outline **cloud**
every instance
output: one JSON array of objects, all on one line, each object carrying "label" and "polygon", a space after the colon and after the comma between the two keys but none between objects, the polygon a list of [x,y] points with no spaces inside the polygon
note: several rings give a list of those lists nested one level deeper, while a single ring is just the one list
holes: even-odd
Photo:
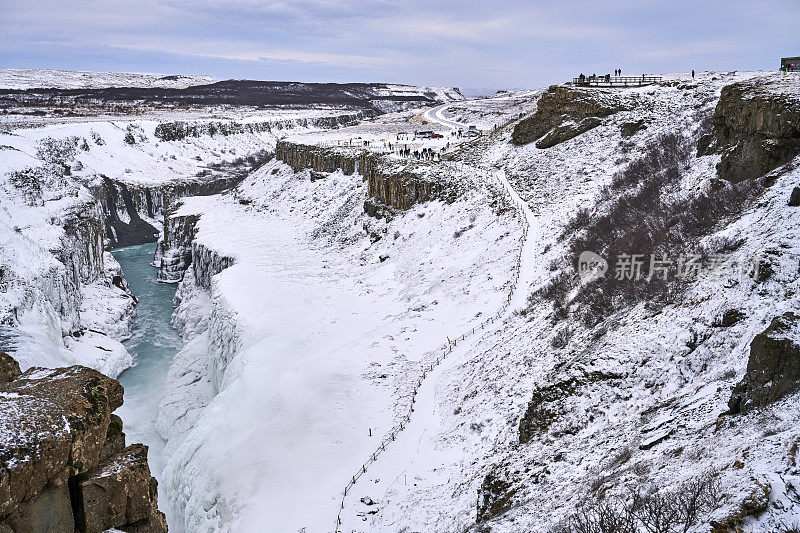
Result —
[{"label": "cloud", "polygon": [[165,52],[179,55],[245,61],[277,61],[307,63],[319,63],[342,66],[376,66],[386,63],[386,58],[364,55],[355,55],[280,49],[253,42],[211,39],[207,40],[199,40],[195,38],[176,37],[174,38],[157,38],[147,43],[117,39],[105,42],[96,42],[101,45],[126,49],[156,52]]},{"label": "cloud", "polygon": [[431,84],[452,84],[476,87],[540,86],[568,79],[582,71],[604,72],[620,67],[628,71],[667,72],[694,66],[698,69],[772,67],[776,56],[789,54],[798,41],[785,22],[800,19],[800,3],[795,0],[711,0],[700,3],[687,0],[609,0],[600,4],[591,0],[540,1],[498,0],[491,2],[388,0],[29,0],[23,2],[0,0],[0,61],[7,65],[75,69],[124,68],[155,72],[186,70],[221,77],[246,77],[336,81],[384,81]]}]

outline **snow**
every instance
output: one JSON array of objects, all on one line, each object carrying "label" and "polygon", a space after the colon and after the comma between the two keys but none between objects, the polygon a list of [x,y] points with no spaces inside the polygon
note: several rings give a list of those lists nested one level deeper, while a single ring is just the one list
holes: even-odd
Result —
[{"label": "snow", "polygon": [[[701,243],[710,251],[725,236],[741,239],[738,254],[769,257],[775,273],[763,284],[729,275],[705,276],[691,286],[679,302],[657,309],[640,303],[591,328],[569,318],[553,324],[552,302],[528,303],[526,296],[549,280],[568,257],[561,230],[579,207],[593,207],[600,189],[662,133],[677,131],[693,136],[702,117],[712,112],[723,86],[749,79],[769,82],[765,91],[796,97],[797,83],[766,72],[669,74],[661,85],[619,90],[633,105],[582,135],[545,150],[509,143],[513,121],[534,111],[541,91],[511,93],[385,116],[358,126],[329,131],[298,127],[289,134],[292,141],[331,146],[359,137],[379,144],[426,121],[443,133],[470,123],[494,132],[460,147],[455,163],[436,167],[466,186],[455,203],[428,202],[381,221],[363,214],[366,187],[360,176],[333,172],[318,180],[274,160],[252,173],[234,190],[217,196],[188,198],[173,216],[200,215],[194,245],[196,268],[224,257],[233,261],[203,289],[192,266],[178,288],[172,322],[185,341],[169,369],[156,425],[167,442],[158,478],[166,495],[159,504],[173,506],[187,531],[401,531],[462,531],[475,528],[476,496],[487,473],[508,473],[516,491],[512,508],[486,525],[496,532],[545,532],[599,488],[610,495],[623,495],[627,485],[674,490],[709,471],[719,475],[726,497],[713,518],[722,519],[761,483],[772,488],[769,510],[744,525],[751,531],[772,531],[800,520],[796,448],[800,411],[797,394],[746,415],[723,416],[731,389],[745,373],[750,342],[779,313],[799,310],[800,218],[785,202],[800,179],[800,159],[774,172],[775,182],[741,215],[726,221]],[[87,177],[100,172],[134,183],[155,184],[192,176],[206,166],[274,146],[277,136],[268,133],[159,142],[152,135],[161,118],[67,123],[0,135],[9,170],[35,164],[37,142],[48,136],[102,136],[108,142],[78,155]],[[83,301],[70,319],[103,333],[62,341],[63,317],[49,307],[30,306],[13,334],[31,339],[22,362],[54,365],[68,357],[113,369],[124,356],[109,339],[124,338],[128,306],[106,283],[82,286]],[[61,231],[46,218],[74,200],[53,197],[40,209],[19,208],[3,196],[2,257],[22,280],[58,278],[58,265],[48,250],[59,241]],[[557,401],[549,428],[520,445],[518,424],[536,388],[572,380],[576,389]],[[709,187],[719,155],[692,158],[675,197]],[[726,329],[713,324],[728,309],[739,309],[745,318]],[[621,137],[620,125],[644,119],[648,127],[628,140]],[[132,147],[121,141],[128,123],[140,129],[146,140]],[[38,299],[17,287],[2,296],[2,303]],[[551,339],[566,326],[572,333],[563,347],[555,348]],[[363,472],[346,494],[342,492],[359,469]],[[395,437],[373,457],[388,434]],[[248,116],[228,120],[265,120]]]},{"label": "snow", "polygon": [[[418,373],[427,354],[466,327],[479,323],[487,311],[502,306],[507,273],[514,265],[521,228],[514,217],[496,217],[484,202],[489,191],[480,184],[458,210],[435,201],[402,214],[384,231],[385,222],[372,220],[361,212],[365,189],[361,177],[333,173],[322,181],[311,182],[307,171],[296,175],[277,161],[264,167],[241,184],[237,193],[253,201],[246,208],[231,195],[188,199],[175,216],[202,212],[195,241],[236,261],[214,279],[208,332],[214,332],[200,357],[208,359],[210,380],[217,392],[168,461],[164,479],[169,491],[185,506],[187,530],[221,527],[242,530],[256,528],[267,519],[277,530],[324,530],[335,516],[340,488],[401,411],[408,373]],[[159,420],[169,440],[183,410],[175,407],[182,394],[170,393],[162,405],[162,414],[175,410],[176,420]],[[199,362],[181,355],[169,375],[179,389]],[[373,244],[367,232],[376,232],[383,237]],[[185,405],[196,405],[194,393],[190,393]],[[207,398],[206,384],[200,396]]]},{"label": "snow", "polygon": [[0,69],[0,88],[7,89],[49,88],[70,89],[97,88],[113,87],[168,88],[178,89],[215,82],[211,76],[149,74],[137,73],[95,72],[54,70],[40,69],[7,69]]}]

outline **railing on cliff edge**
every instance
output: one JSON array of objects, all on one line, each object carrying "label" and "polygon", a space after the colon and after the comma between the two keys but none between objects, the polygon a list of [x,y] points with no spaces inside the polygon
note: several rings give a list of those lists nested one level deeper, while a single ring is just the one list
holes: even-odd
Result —
[{"label": "railing on cliff edge", "polygon": [[643,86],[661,82],[662,76],[642,76],[589,76],[573,78],[573,84],[579,86],[617,87]]},{"label": "railing on cliff edge", "polygon": [[[381,441],[374,451],[351,478],[344,488],[336,521],[334,532],[341,533],[341,517],[347,495],[371,464],[375,462],[380,455],[390,443],[395,441],[397,436],[410,422],[416,400],[416,396],[425,378],[450,354],[457,343],[482,330],[502,317],[508,310],[517,287],[522,258],[522,252],[529,228],[528,221],[524,214],[523,206],[510,195],[504,185],[500,182],[500,185],[510,198],[516,209],[516,215],[521,218],[524,224],[516,259],[511,280],[505,285],[510,285],[510,290],[506,300],[497,312],[479,324],[466,331],[456,338],[450,339],[437,350],[441,353],[427,365],[423,366],[422,372],[413,386],[410,394],[411,400],[406,413]],[[454,162],[445,162],[445,164],[454,166],[463,171],[465,165]],[[470,170],[490,174],[482,169],[471,167]]]}]

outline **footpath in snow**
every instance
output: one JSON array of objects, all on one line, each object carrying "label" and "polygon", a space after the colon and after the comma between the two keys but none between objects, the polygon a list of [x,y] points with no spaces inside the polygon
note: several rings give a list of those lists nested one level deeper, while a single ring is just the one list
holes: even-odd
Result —
[{"label": "footpath in snow", "polygon": [[[503,319],[524,304],[534,282],[542,274],[535,247],[540,242],[537,219],[527,204],[512,187],[501,169],[492,176],[476,168],[477,173],[487,179],[495,179],[501,184],[520,214],[523,226],[522,245],[519,250],[507,299],[496,313],[491,315],[478,326],[465,331],[455,339],[448,338],[437,357],[430,363],[412,390],[412,401],[405,415],[380,442],[373,452],[342,489],[342,502],[335,523],[336,531],[347,531],[363,527],[367,516],[380,512],[369,507],[375,504],[367,493],[374,495],[381,501],[394,500],[407,501],[408,492],[424,479],[426,484],[445,485],[448,481],[446,471],[437,471],[439,466],[448,462],[448,458],[459,451],[449,448],[437,448],[432,440],[434,429],[443,426],[437,400],[437,384],[442,377],[461,364],[490,334],[503,328]],[[444,118],[443,113],[448,104],[428,109],[424,115],[427,120],[436,121],[455,129],[465,125]],[[408,523],[408,515],[401,522],[380,525],[400,527]]]}]

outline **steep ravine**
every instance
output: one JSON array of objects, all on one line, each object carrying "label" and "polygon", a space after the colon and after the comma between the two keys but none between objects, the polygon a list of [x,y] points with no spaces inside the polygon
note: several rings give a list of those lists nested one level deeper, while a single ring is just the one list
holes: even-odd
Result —
[{"label": "steep ravine", "polygon": [[[152,473],[160,482],[160,475],[163,468],[162,456],[164,441],[154,427],[165,377],[174,355],[182,346],[181,338],[170,325],[175,285],[162,283],[156,281],[156,271],[151,265],[156,243],[150,243],[115,250],[113,254],[120,264],[131,291],[139,300],[136,317],[133,322],[132,337],[123,343],[134,359],[135,365],[122,373],[118,379],[125,389],[126,403],[117,411],[126,422],[126,432],[131,442],[144,442],[149,448],[149,459]],[[170,531],[181,531],[181,521],[175,519],[165,495],[159,493],[162,509],[166,515]]]}]

